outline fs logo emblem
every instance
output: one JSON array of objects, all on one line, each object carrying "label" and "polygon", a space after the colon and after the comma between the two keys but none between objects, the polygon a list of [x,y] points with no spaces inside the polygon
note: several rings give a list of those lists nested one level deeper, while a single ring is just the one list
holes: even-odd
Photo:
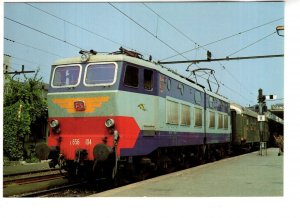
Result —
[{"label": "fs logo emblem", "polygon": [[146,111],[145,105],[143,104],[139,104],[138,106],[141,110]]}]

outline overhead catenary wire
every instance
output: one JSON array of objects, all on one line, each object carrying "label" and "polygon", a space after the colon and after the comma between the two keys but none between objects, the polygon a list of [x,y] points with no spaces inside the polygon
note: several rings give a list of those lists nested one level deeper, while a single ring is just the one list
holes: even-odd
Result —
[{"label": "overhead catenary wire", "polygon": [[27,44],[16,41],[17,40],[10,39],[6,37],[4,37],[4,39],[10,42],[22,45],[23,46],[37,50],[51,55],[59,57],[63,57],[62,56],[48,51],[32,46]]},{"label": "overhead catenary wire", "polygon": [[244,47],[226,56],[229,57],[235,54],[236,54],[241,51],[259,42],[277,33],[276,32],[275,30],[273,33],[272,31],[272,33],[265,36],[264,37],[257,40],[255,42],[251,43]]},{"label": "overhead catenary wire", "polygon": [[[172,50],[178,53],[180,52],[178,51],[168,44],[162,40],[154,34],[147,29],[132,18],[118,8],[113,5],[114,4],[108,3],[109,4],[118,11],[129,19],[143,29],[148,33],[154,37],[168,47]],[[189,59],[182,55],[181,56],[187,60]],[[201,77],[204,79],[207,79],[205,78]],[[215,82],[209,81],[213,83]],[[215,84],[217,84],[216,82]]]},{"label": "overhead catenary wire", "polygon": [[[159,14],[156,12],[150,7],[147,4],[143,3],[142,3],[143,5],[156,15],[163,20],[169,25],[182,35],[196,46],[197,47],[192,50],[198,49],[201,47],[203,50],[208,51],[205,47],[200,45],[191,38],[189,36],[179,29],[174,25]],[[240,85],[245,87],[239,80],[235,78],[231,72],[220,62],[218,60],[218,63],[222,68],[223,69],[230,75],[231,75],[233,79],[237,81]],[[257,27],[253,28],[243,31],[246,32],[256,28],[259,28]],[[246,88],[246,89],[249,93],[250,94],[254,94],[251,92]],[[178,55],[174,55],[174,57],[179,55],[181,54],[176,54]],[[200,76],[200,77],[204,79],[203,76]],[[219,80],[218,82],[222,84]],[[182,57],[182,52],[181,55]],[[266,25],[265,23],[264,25]],[[262,26],[261,24],[260,26]],[[241,34],[240,32],[239,34]],[[231,37],[233,37],[232,35]],[[164,58],[163,60],[165,60]],[[224,86],[225,88],[225,85]]]},{"label": "overhead catenary wire", "polygon": [[[164,18],[161,16],[150,7],[144,3],[143,3],[145,6],[146,7],[162,19],[171,26],[178,32],[188,39],[190,41],[197,45],[199,45],[194,48],[185,52],[181,53],[182,54],[188,53],[189,52],[201,48],[207,51],[209,50],[204,47],[224,40],[225,40],[242,34],[253,30],[267,25],[283,19],[283,18],[276,19],[268,22],[251,28],[229,36],[221,38],[221,39],[208,43],[204,45],[200,45],[176,27]],[[250,91],[234,76],[233,75],[222,63],[218,61],[218,64],[228,73],[229,73],[236,82],[245,87],[245,89],[250,93],[248,94],[255,95]],[[166,60],[173,57],[180,55],[178,54],[172,56],[161,60],[161,61]],[[260,41],[263,39],[259,40]]]},{"label": "overhead catenary wire", "polygon": [[200,47],[203,47],[197,43],[182,31],[177,28],[177,27],[172,24],[167,20],[156,12],[150,7],[147,4],[143,3],[142,3],[143,5],[155,14],[160,18],[163,20],[177,31],[180,33],[186,38],[193,43]]},{"label": "overhead catenary wire", "polygon": [[38,63],[30,61],[31,60],[26,60],[26,59],[14,56],[9,55],[11,58],[23,61],[36,65],[34,64],[38,64]]},{"label": "overhead catenary wire", "polygon": [[[33,8],[46,14],[64,22],[64,24],[66,23],[80,29],[89,33],[96,36],[108,41],[117,45],[120,46],[136,51],[136,49],[131,48],[128,46],[116,41],[102,35],[79,25],[65,19],[51,13],[47,11],[33,5],[29,3],[24,3],[27,5]],[[146,54],[146,52],[142,52],[145,54]],[[104,52],[107,53],[109,52]],[[149,55],[148,53],[147,55]]]},{"label": "overhead catenary wire", "polygon": [[35,28],[20,22],[5,16],[4,18],[10,21],[18,24],[32,30],[40,33],[54,39],[69,45],[77,49],[82,50],[86,50],[82,48],[65,40],[59,38],[44,32]]},{"label": "overhead catenary wire", "polygon": [[[147,32],[148,33],[154,37],[168,47],[174,51],[178,53],[179,53],[178,51],[168,44],[159,38],[158,37],[143,26],[137,22],[132,18],[118,8],[113,5],[114,4],[108,3],[109,4],[118,11],[132,21]],[[187,60],[188,60],[188,58],[182,55],[181,56]],[[209,81],[215,84],[218,84],[212,81]],[[206,78],[203,78],[203,76],[200,77],[206,80]]]},{"label": "overhead catenary wire", "polygon": [[[172,50],[176,52],[177,53],[179,53],[179,51],[178,51],[168,44],[162,40],[154,34],[147,29],[132,18],[118,8],[113,5],[114,4],[108,3],[109,4],[114,8],[125,16],[133,22],[143,29],[148,33],[154,37],[168,47]],[[188,58],[182,55],[181,56],[187,60],[188,60]],[[209,81],[215,84],[218,84],[210,80]],[[206,80],[208,79],[201,77],[202,78]],[[219,82],[218,80],[217,82]]]},{"label": "overhead catenary wire", "polygon": [[[129,19],[137,25],[143,29],[148,33],[158,40],[169,48],[175,52],[179,54],[179,51],[178,51],[168,44],[162,40],[150,31],[136,21],[121,10],[111,3],[109,2],[107,3],[110,5],[118,11]],[[186,59],[187,58],[181,55],[183,57]]]},{"label": "overhead catenary wire", "polygon": [[33,5],[29,3],[24,3],[27,5],[48,15],[60,20],[67,23],[80,29],[95,35],[113,43],[116,44],[120,45],[121,44],[117,42],[106,37],[92,31],[83,27],[73,23],[67,20],[62,18],[47,11]]},{"label": "overhead catenary wire", "polygon": [[[154,34],[147,29],[132,18],[115,6],[113,4],[109,3],[107,4],[109,4],[114,8],[125,16],[136,24],[143,29],[148,33],[164,44],[168,47],[174,51],[179,54],[187,60],[189,59],[187,58],[181,54],[175,49],[165,42],[159,38]],[[225,87],[229,89],[230,91],[230,88],[226,86],[222,83],[221,83]],[[210,80],[208,81],[215,84],[218,84]],[[242,96],[238,93],[243,99],[247,99],[246,98]],[[202,78],[206,80],[208,79],[204,78],[201,75],[201,79]],[[236,92],[234,91],[232,92],[236,94]],[[217,81],[219,84],[220,82],[221,81]]]},{"label": "overhead catenary wire", "polygon": [[284,18],[279,18],[268,22],[254,27],[240,32],[238,33],[236,33],[226,37],[220,39],[206,44],[203,46],[206,46],[217,43],[218,42],[223,41],[228,39],[242,34],[253,30],[259,28],[270,24],[278,21],[283,19]]},{"label": "overhead catenary wire", "polygon": [[[183,52],[181,54],[185,54],[197,49],[201,47],[202,48],[207,46],[210,45],[226,40],[236,36],[238,36],[245,33],[256,29],[270,24],[278,21],[283,19],[284,18],[280,18],[273,20],[263,24],[256,26],[240,32],[227,36],[222,38],[205,44],[197,47],[195,48],[190,49]],[[163,59],[160,61],[162,61],[178,56],[179,54],[177,54]],[[207,50],[206,48],[205,50]]]},{"label": "overhead catenary wire", "polygon": [[[15,63],[12,63],[8,64],[11,66],[9,66],[12,70],[13,69],[11,65],[13,65],[17,67],[19,67],[25,64],[17,63],[13,62]],[[37,66],[33,65],[29,64],[32,66],[36,67]],[[7,66],[9,65],[7,65],[5,65]],[[26,64],[26,66],[27,66],[27,65]]]},{"label": "overhead catenary wire", "polygon": [[[10,55],[6,54],[4,54],[4,55],[14,59],[29,63],[31,65],[35,67],[38,66],[40,66],[40,63],[37,63],[26,59]],[[20,65],[22,65],[21,63]]]},{"label": "overhead catenary wire", "polygon": [[[196,42],[183,32],[177,28],[177,27],[172,24],[167,20],[160,15],[156,12],[150,7],[147,4],[143,3],[142,4],[152,12],[157,15],[157,16],[163,20],[169,25],[173,28],[178,32],[181,34],[190,41],[197,46],[201,46]],[[156,38],[158,38],[157,35],[156,33]],[[200,77],[204,79],[206,79],[202,77],[202,76]],[[207,50],[204,48],[203,48],[203,49]],[[176,51],[177,53],[179,52],[177,51]]]}]

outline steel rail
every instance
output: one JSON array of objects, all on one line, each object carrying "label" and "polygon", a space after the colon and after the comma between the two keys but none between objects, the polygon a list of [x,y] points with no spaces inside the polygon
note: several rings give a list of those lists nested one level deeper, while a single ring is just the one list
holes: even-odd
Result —
[{"label": "steel rail", "polygon": [[18,176],[28,175],[40,173],[53,172],[59,172],[59,169],[40,169],[42,170],[37,170],[25,172],[16,173],[6,174],[3,175],[3,178],[17,177]]},{"label": "steel rail", "polygon": [[50,174],[44,175],[34,176],[23,178],[17,178],[9,180],[3,181],[3,186],[4,188],[11,184],[15,184],[22,185],[34,183],[42,182],[56,179],[65,177],[59,173],[57,174]]},{"label": "steel rail", "polygon": [[86,181],[82,181],[84,182],[80,182],[72,184],[61,186],[49,189],[38,191],[28,193],[24,193],[19,195],[14,195],[14,197],[40,197],[47,196],[47,194],[58,191],[61,191],[69,188],[73,188],[82,185],[89,183]]}]

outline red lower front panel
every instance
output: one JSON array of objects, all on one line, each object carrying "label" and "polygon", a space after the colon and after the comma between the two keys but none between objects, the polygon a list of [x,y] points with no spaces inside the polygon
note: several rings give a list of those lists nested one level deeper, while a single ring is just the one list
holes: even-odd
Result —
[{"label": "red lower front panel", "polygon": [[94,146],[100,143],[103,143],[103,140],[106,136],[108,146],[113,147],[113,136],[105,125],[105,121],[109,118],[114,119],[115,123],[114,129],[118,131],[120,137],[118,143],[118,147],[117,151],[118,157],[120,154],[120,148],[132,148],[134,147],[140,131],[139,127],[133,117],[128,117],[116,116],[114,117],[80,117],[54,118],[56,117],[49,118],[49,122],[54,119],[59,121],[59,127],[61,131],[58,135],[52,131],[50,126],[50,135],[48,139],[48,146],[60,146],[60,153],[62,153],[67,160],[72,160],[75,158],[76,150],[81,149],[86,149],[88,153],[88,159],[93,161],[93,150]]}]

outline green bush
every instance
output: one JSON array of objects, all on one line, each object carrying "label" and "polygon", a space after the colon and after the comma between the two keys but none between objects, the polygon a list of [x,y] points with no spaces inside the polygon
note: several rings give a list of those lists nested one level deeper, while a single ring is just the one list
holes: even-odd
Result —
[{"label": "green bush", "polygon": [[3,116],[4,114],[3,126],[4,126],[3,130],[3,134],[4,154],[11,160],[18,160],[22,159],[23,153],[23,139],[26,134],[30,134],[30,128],[29,126],[31,122],[30,116],[27,108],[21,100],[12,105],[4,107]]},{"label": "green bush", "polygon": [[42,96],[42,89],[43,83],[41,82],[41,78],[37,80],[37,72],[34,77],[29,79],[25,77],[25,81],[21,82],[18,80],[14,80],[10,77],[5,77],[10,81],[5,84],[5,89],[3,115],[3,149],[4,155],[8,157],[11,160],[20,160],[26,157],[26,153],[24,145],[24,140],[25,136],[31,134],[31,127],[39,118],[47,119],[46,106],[46,100]]}]

